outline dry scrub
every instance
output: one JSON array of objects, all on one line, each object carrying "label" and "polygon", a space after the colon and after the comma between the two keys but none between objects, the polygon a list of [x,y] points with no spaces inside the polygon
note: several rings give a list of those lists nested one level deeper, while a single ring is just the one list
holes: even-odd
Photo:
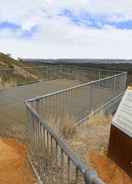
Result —
[{"label": "dry scrub", "polygon": [[73,117],[72,118],[68,115],[63,118],[63,120],[61,119],[59,119],[56,121],[52,118],[49,119],[49,125],[59,136],[64,138],[72,147],[74,150],[78,152],[83,156],[83,153],[86,153],[87,150],[107,150],[108,142],[109,139],[110,125],[112,118],[111,116],[107,116],[99,114],[94,116],[85,122],[81,124],[78,126],[76,126],[76,123]]},{"label": "dry scrub", "polygon": [[[99,114],[94,116],[85,122],[81,124],[78,126],[76,126],[76,123],[73,117],[71,119],[68,115],[64,117],[62,121],[62,119],[59,119],[56,121],[52,118],[49,119],[49,125],[59,136],[64,138],[67,143],[71,146],[72,150],[79,154],[82,160],[90,162],[89,155],[92,151],[97,151],[105,153],[107,152],[107,150],[109,139],[110,126],[112,118],[111,116],[106,116]],[[86,157],[87,154],[87,159]]]},{"label": "dry scrub", "polygon": [[76,135],[76,131],[75,122],[74,118],[70,118],[69,114],[68,116],[67,114],[63,119],[59,118],[55,121],[54,122],[54,118],[50,117],[49,121],[47,122],[50,124],[48,124],[59,136],[64,138],[66,139],[73,138],[74,135]]},{"label": "dry scrub", "polygon": [[120,168],[111,160],[107,157],[107,152],[108,148],[109,138],[110,129],[112,118],[111,116],[107,116],[100,114],[94,116],[76,128],[74,118],[70,119],[68,115],[63,122],[58,121],[56,129],[60,135],[64,137],[73,150],[78,154],[79,154],[81,159],[91,167],[95,169],[98,173],[99,175],[106,184],[131,184],[132,182],[131,178]]},{"label": "dry scrub", "polygon": [[[72,147],[76,152],[80,154],[81,158],[84,160],[86,160],[86,155],[87,151],[89,153],[92,151],[98,151],[105,152],[107,151],[107,147],[108,145],[110,128],[111,116],[107,116],[99,114],[97,115],[96,115],[91,118],[76,128],[76,134],[69,142]],[[87,160],[88,158],[88,153],[87,155]]]}]

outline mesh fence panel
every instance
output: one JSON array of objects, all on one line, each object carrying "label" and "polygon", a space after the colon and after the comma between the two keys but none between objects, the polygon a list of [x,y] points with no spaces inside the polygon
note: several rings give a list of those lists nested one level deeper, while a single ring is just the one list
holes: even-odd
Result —
[{"label": "mesh fence panel", "polygon": [[[126,75],[124,72],[123,74],[119,74],[113,77],[108,77],[104,79],[84,84],[68,89],[55,93],[47,95],[41,98],[38,98],[39,104],[37,108],[38,108],[39,113],[44,120],[48,123],[52,119],[55,124],[58,120],[59,119],[62,123],[66,116],[68,116],[76,122],[77,122],[81,121],[84,117],[88,116],[92,113],[115,97],[121,96],[123,93],[126,87]],[[36,102],[37,101],[32,102],[35,104]]]},{"label": "mesh fence panel", "polygon": [[126,73],[117,74],[113,76],[106,77],[105,79],[101,79],[107,74],[99,72],[97,76],[100,80],[83,84],[64,90],[59,91],[54,93],[34,98],[25,102],[27,107],[29,122],[29,134],[30,158],[42,182],[47,184],[52,183],[64,183],[72,184],[76,183],[97,184],[104,184],[98,177],[95,173],[88,169],[86,165],[81,162],[78,158],[69,148],[58,132],[58,121],[63,125],[64,120],[67,116],[74,121],[75,124],[87,118],[98,109],[103,108],[105,104],[109,103],[109,102],[114,99],[114,102],[119,103],[119,101],[126,87],[126,83],[127,75]]}]

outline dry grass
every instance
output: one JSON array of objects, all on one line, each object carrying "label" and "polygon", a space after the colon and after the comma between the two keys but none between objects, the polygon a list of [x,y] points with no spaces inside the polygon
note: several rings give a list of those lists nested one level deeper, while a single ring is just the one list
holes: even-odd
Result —
[{"label": "dry grass", "polygon": [[110,116],[106,116],[102,114],[99,114],[92,116],[90,119],[83,123],[78,126],[76,126],[76,123],[73,117],[72,118],[68,115],[62,118],[58,118],[56,121],[54,118],[50,117],[49,121],[49,126],[61,137],[62,137],[68,141],[72,145],[81,145],[81,146],[95,149],[99,147],[107,147],[109,138],[109,132],[112,119],[112,117]]},{"label": "dry grass", "polygon": [[71,118],[67,115],[64,119],[64,120],[60,127],[60,130],[64,138],[69,139],[69,138],[73,138],[74,135],[76,135],[76,131],[75,122],[74,118]]},{"label": "dry grass", "polygon": [[108,184],[118,184],[116,183],[124,184],[128,184],[132,183],[132,179],[115,163],[110,159],[109,159],[107,155],[109,140],[110,129],[112,120],[112,116],[106,116],[102,114],[97,114],[83,124],[79,127],[77,128],[76,133],[76,134],[70,143],[73,149],[78,153],[79,153],[81,157],[90,167],[95,169],[104,182]]},{"label": "dry grass", "polygon": [[[123,170],[121,169],[113,162],[107,157],[107,147],[109,142],[110,124],[111,126],[112,117],[110,116],[106,116],[102,114],[97,114],[79,126],[75,128],[75,122],[74,118],[69,118],[71,117],[67,115],[65,118],[57,120],[56,123],[52,117],[50,122],[50,126],[55,129],[58,134],[59,135],[64,137],[67,142],[76,153],[79,154],[81,159],[89,166],[97,171],[102,180],[109,184],[115,184],[119,183],[123,184],[127,184],[131,183],[131,179],[127,176]],[[58,162],[60,162],[60,164],[56,165],[55,156],[53,152],[52,151],[52,155],[49,154],[51,153],[45,154],[49,156],[44,158],[48,165],[48,169],[46,169],[46,171],[45,180],[47,184],[54,183],[58,184],[63,182],[59,179],[63,176],[64,181],[67,181],[67,169],[62,171],[61,164],[61,153],[58,154]],[[75,169],[70,171],[71,173],[72,179],[74,179],[73,177],[75,173],[74,172]],[[67,168],[66,162],[64,163],[65,167],[63,168]],[[79,181],[80,184],[84,182]],[[53,179],[49,180],[49,177]],[[70,183],[75,183],[75,181],[74,181]],[[114,174],[113,176],[113,172],[115,172]],[[125,180],[123,179],[125,176]],[[81,177],[78,178],[81,179]]]},{"label": "dry grass", "polygon": [[[102,114],[97,114],[90,119],[85,122],[76,128],[76,132],[73,137],[69,140],[69,143],[72,148],[75,152],[79,153],[82,160],[86,161],[86,154],[87,156],[87,161],[88,159],[88,155],[93,151],[97,151],[105,153],[107,151],[109,140],[110,127],[112,118],[111,116],[106,116]],[[89,165],[89,162],[88,163]]]},{"label": "dry grass", "polygon": [[60,136],[66,139],[70,139],[74,137],[75,134],[76,136],[76,132],[75,121],[73,117],[69,118],[71,117],[68,115],[64,116],[66,117],[60,118],[58,118],[55,122],[55,119],[51,117],[50,118],[48,122],[50,127]]},{"label": "dry grass", "polygon": [[96,126],[105,125],[110,124],[112,120],[112,116],[111,115],[107,115],[107,116],[103,114],[96,114],[96,115],[91,117],[88,121],[86,121],[84,126],[89,126],[90,124]]},{"label": "dry grass", "polygon": [[106,116],[103,114],[97,114],[79,126],[76,127],[74,118],[71,118],[67,115],[64,119],[62,123],[62,121],[58,121],[58,123],[54,126],[58,125],[57,126],[59,129],[59,134],[64,137],[64,138],[66,141],[70,146],[72,150],[80,156],[81,160],[83,160],[85,164],[86,162],[92,169],[92,164],[90,158],[91,153],[94,151],[105,154],[107,151],[108,144],[109,140],[109,136],[110,128],[112,117],[110,116]]},{"label": "dry grass", "polygon": [[55,122],[54,118],[50,117],[49,124],[50,127],[55,130],[55,131],[59,136],[64,138],[71,147],[76,153],[79,153],[82,159],[85,160],[85,156],[87,152],[89,153],[92,151],[107,152],[107,149],[109,140],[109,136],[110,128],[112,117],[110,116],[106,116],[102,114],[97,114],[85,122],[79,125],[80,126],[76,126],[75,127],[76,123],[73,117],[71,119],[69,115],[67,115],[62,119],[57,119]]}]

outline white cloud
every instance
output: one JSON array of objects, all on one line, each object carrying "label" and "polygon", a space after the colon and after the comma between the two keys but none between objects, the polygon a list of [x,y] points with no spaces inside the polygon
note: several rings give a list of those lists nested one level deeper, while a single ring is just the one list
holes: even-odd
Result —
[{"label": "white cloud", "polygon": [[15,56],[22,57],[36,57],[43,58],[70,57],[75,58],[79,57],[86,58],[100,57],[107,58],[132,58],[132,54],[131,50],[132,46],[132,30],[119,30],[112,27],[104,27],[104,29],[100,30],[77,26],[72,23],[69,19],[65,17],[60,17],[56,14],[61,10],[65,8],[71,9],[75,11],[84,11],[93,12],[97,14],[111,15],[111,20],[117,21],[132,18],[132,1],[128,0],[113,0],[109,1],[105,0],[29,0],[25,2],[25,0],[1,0],[0,13],[0,22],[5,21],[13,22],[21,25],[24,30],[30,30],[31,26],[38,25],[40,31],[35,35],[34,39],[28,40],[18,38],[17,35],[13,34],[11,30],[0,31],[0,51],[9,52]]}]

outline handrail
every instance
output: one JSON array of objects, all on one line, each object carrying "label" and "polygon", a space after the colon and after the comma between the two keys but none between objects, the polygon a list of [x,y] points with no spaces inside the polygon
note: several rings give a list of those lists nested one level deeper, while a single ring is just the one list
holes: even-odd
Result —
[{"label": "handrail", "polygon": [[[100,83],[100,82],[118,78],[118,76],[120,81],[122,79],[119,77],[124,75],[123,79],[127,78],[124,76],[128,73],[127,72],[123,72],[118,74],[94,81],[81,84],[77,85],[76,86],[61,90],[44,95],[35,97],[27,100],[25,102],[27,109],[31,114],[32,117],[33,115],[33,118],[37,119],[38,126],[40,127],[42,126],[47,132],[50,136],[52,138],[53,138],[61,150],[63,150],[63,151],[67,157],[73,164],[82,174],[84,176],[85,182],[87,184],[104,184],[104,183],[98,176],[96,172],[92,170],[84,163],[82,161],[70,148],[66,141],[56,133],[53,129],[49,127],[46,118],[44,121],[43,119],[39,113],[39,111],[37,108],[38,106],[42,99],[45,99],[52,96],[62,94],[65,92],[68,92],[74,89],[76,89],[91,85]],[[96,109],[96,111],[100,111],[99,110],[107,105],[108,105],[114,100],[121,97],[122,93],[119,94],[119,90],[118,93],[118,95],[114,96],[112,97],[114,98],[109,99],[110,101],[104,104]],[[124,81],[123,85],[121,89],[122,92],[125,88],[125,81],[123,80]],[[35,107],[31,105],[34,101],[35,103]],[[114,85],[115,87],[115,80],[112,80]],[[92,113],[88,115],[90,116],[94,113]],[[118,85],[118,79],[117,81],[117,87]],[[38,131],[37,134],[38,136]]]},{"label": "handrail", "polygon": [[107,80],[112,79],[116,77],[120,76],[124,74],[127,74],[127,72],[122,72],[122,73],[108,77],[101,79],[100,79],[93,81],[81,84],[68,88],[56,91],[56,92],[49,93],[41,96],[37,96],[27,100],[27,102],[31,102],[37,100],[41,100],[39,99],[45,98],[51,96],[53,96],[64,92],[68,92],[67,91],[79,88],[89,85],[94,84],[98,82]]},{"label": "handrail", "polygon": [[80,160],[75,153],[71,151],[70,147],[66,144],[64,139],[63,138],[58,136],[48,125],[48,124],[44,122],[37,112],[37,111],[34,110],[30,104],[26,101],[25,100],[26,107],[32,112],[34,116],[38,119],[42,126],[44,126],[50,134],[55,140],[57,143],[61,148],[66,153],[70,159],[80,171],[84,176],[85,178],[86,184],[104,184],[104,182],[100,179],[95,171],[90,169],[86,164],[84,164],[82,160]]}]

